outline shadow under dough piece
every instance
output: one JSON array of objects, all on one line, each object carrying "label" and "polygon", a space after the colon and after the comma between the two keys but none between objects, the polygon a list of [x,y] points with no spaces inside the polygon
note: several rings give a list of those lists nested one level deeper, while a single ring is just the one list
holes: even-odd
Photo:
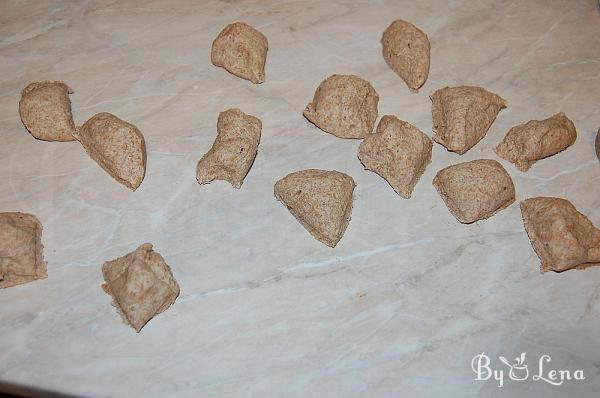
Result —
[{"label": "shadow under dough piece", "polygon": [[40,279],[45,279],[47,275],[46,265],[43,258],[43,246],[41,242],[42,225],[34,215],[16,212],[0,213],[0,288],[6,288]]},{"label": "shadow under dough piece", "polygon": [[265,79],[265,66],[268,48],[268,42],[266,37],[260,32],[251,26],[241,22],[236,22],[226,26],[219,34],[213,42],[211,52],[211,61],[215,66],[222,67],[231,73],[239,77],[250,81],[256,84],[263,83]]},{"label": "shadow under dough piece", "polygon": [[356,185],[352,177],[337,171],[328,171],[313,169],[308,169],[289,174],[275,183],[274,192],[277,199],[286,206],[292,214],[308,231],[314,238],[331,247],[335,247],[343,235],[349,223],[351,217],[353,197],[353,191]]},{"label": "shadow under dough piece", "polygon": [[318,87],[314,95],[313,101],[309,103],[303,113],[308,120],[324,131],[341,138],[348,138],[361,139],[372,133],[378,113],[379,96],[375,90],[369,82],[357,76],[351,75],[336,75],[326,78]]},{"label": "shadow under dough piece", "polygon": [[103,290],[113,298],[112,304],[116,307],[124,322],[130,325],[138,332],[142,329],[147,322],[155,316],[164,311],[173,304],[180,292],[179,285],[173,276],[170,268],[159,253],[154,252],[152,244],[146,243],[138,247],[135,251],[114,260],[106,262],[102,265],[102,271],[105,282],[102,286]]},{"label": "shadow under dough piece", "polygon": [[540,272],[553,271],[560,272],[574,268],[581,269],[600,264],[600,229],[596,228],[589,219],[577,210],[570,201],[564,199],[552,197],[537,197],[524,200],[520,204],[524,226],[534,249],[541,261]]},{"label": "shadow under dough piece", "polygon": [[358,157],[366,169],[373,171],[385,179],[398,194],[406,199],[410,198],[413,189],[427,166],[431,163],[432,151],[432,140],[418,129],[409,123],[390,115],[385,115],[381,119],[377,127],[376,133],[368,136],[361,142],[358,151]]},{"label": "shadow under dough piece", "polygon": [[103,169],[116,180],[130,189],[135,191],[144,179],[147,159],[145,139],[141,132],[132,124],[128,123],[109,113],[100,113],[95,115],[83,124],[75,135],[90,157]]},{"label": "shadow under dough piece", "polygon": [[411,91],[416,93],[425,82],[428,76],[430,65],[430,55],[431,47],[427,35],[413,24],[402,20],[394,20],[383,33],[381,40],[383,57],[392,70],[398,74],[405,82]]},{"label": "shadow under dough piece", "polygon": [[206,184],[216,179],[228,181],[235,188],[240,188],[255,159],[261,135],[262,124],[259,118],[243,113],[240,109],[230,109],[219,114],[217,124],[217,136],[211,148],[199,161],[196,168],[196,178],[199,184]]},{"label": "shadow under dough piece", "polygon": [[433,180],[433,184],[451,213],[462,223],[468,224],[483,219],[489,218],[515,201],[515,189],[511,178],[501,164],[494,160],[486,159],[479,159],[468,162],[461,163],[447,167],[439,171]]},{"label": "shadow under dough piece", "polygon": [[457,87],[447,87],[437,90],[431,95],[432,105],[433,129],[435,133],[433,140],[444,146],[450,151],[462,154],[469,150],[484,137],[501,109],[507,107],[507,102],[499,96],[480,87],[468,86],[459,86]]},{"label": "shadow under dough piece", "polygon": [[41,140],[50,141],[74,141],[76,129],[73,120],[69,95],[72,91],[63,81],[43,81],[31,83],[21,91],[21,98],[19,102],[19,114],[24,125],[34,138]]},{"label": "shadow under dough piece", "polygon": [[570,146],[575,142],[577,135],[575,127],[573,123],[565,114],[561,112],[541,121],[537,120],[532,120],[526,123],[511,128],[500,144],[495,149],[497,155],[514,164],[518,170],[525,172],[529,170],[533,164],[542,159],[556,154],[564,150]]}]

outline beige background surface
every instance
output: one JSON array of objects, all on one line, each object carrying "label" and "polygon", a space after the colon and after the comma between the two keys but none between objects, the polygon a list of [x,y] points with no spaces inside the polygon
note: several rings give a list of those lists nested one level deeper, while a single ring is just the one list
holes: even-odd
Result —
[{"label": "beige background surface", "polygon": [[[342,1],[175,1],[0,1],[0,211],[32,212],[41,219],[49,279],[0,291],[0,381],[89,396],[288,396],[292,397],[377,396],[600,396],[600,268],[541,275],[516,203],[489,220],[462,226],[452,217],[430,183],[437,170],[448,165],[478,158],[499,159],[514,179],[518,200],[540,195],[564,196],[600,227],[600,165],[592,147],[600,121],[600,17],[595,0]],[[376,174],[364,171],[356,156],[359,140],[340,140],[313,127],[301,115],[319,82],[333,73],[354,73],[370,81],[380,94],[380,115],[393,114],[412,123],[431,136],[430,93],[446,85],[481,84],[509,101],[484,139],[461,157],[435,144],[431,163],[409,200],[402,199]],[[90,159],[78,143],[50,143],[34,140],[21,125],[17,110],[20,90],[30,81],[60,78],[76,91],[71,97],[77,125],[99,111],[111,112],[142,130],[149,147],[146,179],[134,194],[113,180]],[[138,334],[123,324],[102,288],[101,263],[133,250],[142,242],[152,242],[172,268],[182,290],[178,301]],[[273,197],[273,182],[288,173],[303,168],[335,169],[350,174],[357,182],[352,222],[335,250],[314,240]],[[218,111],[236,107],[263,120],[263,133],[256,161],[239,192],[222,181],[199,187],[194,176],[196,162],[214,141]],[[579,136],[573,147],[522,174],[492,151],[510,127],[529,120],[544,118],[563,110],[575,123]],[[226,23],[242,19],[262,31],[270,39],[265,84],[253,85],[209,64],[210,43]],[[383,61],[379,39],[384,29],[396,17],[411,21],[427,32],[433,46],[430,78],[418,94],[412,94]],[[531,368],[542,354],[551,354],[554,369],[583,369],[587,380],[554,387],[542,382],[507,382],[501,390],[495,382],[474,381],[470,360],[484,350],[501,370],[498,354],[511,359],[525,351]]]}]

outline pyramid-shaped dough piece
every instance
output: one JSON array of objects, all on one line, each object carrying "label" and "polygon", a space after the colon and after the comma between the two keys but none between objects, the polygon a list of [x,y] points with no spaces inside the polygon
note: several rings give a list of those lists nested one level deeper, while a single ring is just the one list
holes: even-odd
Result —
[{"label": "pyramid-shaped dough piece", "polygon": [[384,32],[381,39],[383,56],[389,67],[402,78],[412,92],[417,92],[427,79],[430,66],[430,43],[426,34],[414,25],[408,22],[401,20],[394,20]]},{"label": "pyramid-shaped dough piece", "polygon": [[306,118],[322,130],[341,138],[363,138],[372,133],[378,113],[377,109],[379,98],[378,94],[369,82],[359,77],[352,75],[332,75],[323,81],[316,90],[313,101],[309,103],[303,113]]},{"label": "pyramid-shaped dough piece", "polygon": [[34,215],[16,212],[0,213],[0,289],[22,284],[47,277],[46,265],[43,258],[43,247],[41,241],[42,225]]},{"label": "pyramid-shaped dough piece", "polygon": [[565,199],[550,197],[537,197],[523,200],[520,205],[525,228],[534,249],[541,261],[541,272],[551,271],[561,272],[573,268],[581,269],[600,264],[600,229],[596,228],[588,218],[575,209],[572,203]]},{"label": "pyramid-shaped dough piece", "polygon": [[262,124],[259,118],[243,113],[240,109],[230,109],[219,114],[217,125],[217,136],[211,148],[200,160],[197,165],[196,176],[198,183],[206,184],[216,179],[228,181],[234,188],[240,188],[255,159],[260,140]]},{"label": "pyramid-shaped dough piece", "polygon": [[277,182],[274,190],[276,198],[283,203],[299,222],[318,240],[331,247],[335,247],[343,235],[349,223],[351,216],[353,197],[353,191],[356,185],[352,177],[337,171],[328,171],[313,169],[309,169],[292,173]]},{"label": "pyramid-shaped dough piece", "polygon": [[99,113],[90,118],[78,131],[76,136],[90,157],[95,161],[109,174],[120,183],[133,190],[137,189],[143,180],[145,175],[147,157],[145,140],[141,132],[133,125],[124,121],[109,113]]},{"label": "pyramid-shaped dough piece", "polygon": [[537,120],[532,120],[526,123],[511,128],[501,143],[496,147],[495,151],[499,156],[512,163],[521,171],[525,171],[529,170],[531,166],[539,160],[557,154],[570,146],[575,142],[577,135],[575,127],[573,123],[565,114],[561,112],[541,121]]},{"label": "pyramid-shaped dough piece", "polygon": [[69,95],[72,91],[63,81],[42,81],[31,83],[22,90],[19,105],[19,111],[22,122],[30,133],[37,139],[48,141],[75,141],[74,135],[76,130],[73,120]]},{"label": "pyramid-shaped dough piece", "polygon": [[450,211],[461,223],[471,223],[483,219],[489,218],[515,201],[515,189],[511,178],[501,164],[494,160],[486,159],[480,159],[449,166],[439,171],[433,181],[435,187]]},{"label": "pyramid-shaped dough piece", "polygon": [[264,82],[265,78],[265,66],[268,47],[268,42],[266,37],[260,32],[251,26],[241,22],[236,22],[226,26],[213,42],[211,53],[211,62],[216,66],[222,67],[234,75],[258,84]]},{"label": "pyramid-shaped dough piece", "polygon": [[159,253],[154,252],[152,244],[145,243],[132,252],[122,257],[107,262],[102,265],[102,271],[105,282],[102,287],[113,299],[113,303],[122,317],[123,321],[131,325],[138,333],[148,321],[158,314],[166,310],[175,300],[179,294],[179,285],[173,276],[170,268]]},{"label": "pyramid-shaped dough piece", "polygon": [[409,199],[416,184],[427,166],[431,163],[432,149],[432,140],[418,129],[409,123],[390,115],[384,115],[380,121],[375,134],[367,136],[359,146],[358,157],[366,169],[373,171],[385,179],[399,195],[405,198]]},{"label": "pyramid-shaped dough piece", "polygon": [[463,154],[481,140],[486,134],[500,110],[507,106],[506,101],[499,96],[480,87],[468,86],[460,86],[456,87],[447,87],[437,90],[431,95],[432,105],[433,129],[435,133],[433,139],[451,151]]}]

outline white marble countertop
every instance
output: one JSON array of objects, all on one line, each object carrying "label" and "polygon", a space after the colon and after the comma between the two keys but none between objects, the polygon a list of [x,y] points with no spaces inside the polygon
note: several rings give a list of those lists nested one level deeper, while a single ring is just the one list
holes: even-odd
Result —
[{"label": "white marble countertop", "polygon": [[[0,210],[35,213],[42,223],[48,279],[0,291],[0,385],[43,389],[81,396],[399,397],[482,396],[600,397],[600,268],[540,274],[538,260],[523,229],[518,200],[540,195],[565,197],[600,227],[600,165],[592,147],[600,121],[600,14],[593,0],[310,1],[122,1],[71,2],[3,1],[0,5]],[[321,80],[334,73],[354,73],[370,81],[380,95],[379,114],[394,114],[432,135],[430,92],[447,85],[480,84],[509,101],[483,140],[461,157],[435,143],[432,160],[410,200],[401,199],[378,175],[364,170],[355,155],[360,141],[338,139],[315,128],[301,114]],[[23,128],[16,110],[21,90],[29,81],[62,79],[76,91],[71,97],[76,124],[103,110],[139,126],[149,146],[146,179],[135,193],[116,183],[89,158],[79,144],[38,142]],[[178,301],[138,333],[123,324],[102,288],[101,263],[134,250],[142,242],[152,242],[170,265],[182,289]],[[349,174],[357,181],[352,222],[335,250],[314,240],[273,196],[273,183],[287,173],[304,168],[335,169]],[[447,165],[483,157],[499,160],[514,177],[518,202],[486,221],[464,226],[454,219],[430,183],[437,171]],[[264,125],[257,159],[240,191],[221,181],[200,187],[195,180],[195,164],[215,138],[217,113],[233,106],[260,118]],[[579,137],[572,147],[522,173],[492,152],[512,125],[549,116],[563,110],[576,124]],[[210,44],[225,24],[239,19],[255,26],[270,39],[265,83],[256,86],[210,64]],[[398,17],[412,22],[428,33],[433,48],[430,77],[419,93],[413,95],[383,60],[379,38],[389,23]],[[472,358],[484,351],[500,370],[499,354],[511,359],[525,351],[531,368],[542,354],[551,355],[553,369],[583,369],[586,379],[556,387],[542,381],[477,381],[471,367]]]}]

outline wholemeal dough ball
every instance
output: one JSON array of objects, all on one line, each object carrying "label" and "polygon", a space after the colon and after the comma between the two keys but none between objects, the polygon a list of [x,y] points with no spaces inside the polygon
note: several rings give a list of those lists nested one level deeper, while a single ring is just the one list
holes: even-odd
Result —
[{"label": "wholemeal dough ball", "polygon": [[309,169],[292,173],[276,182],[274,192],[277,199],[286,206],[292,214],[308,231],[313,237],[331,247],[335,247],[343,235],[349,223],[351,216],[353,197],[353,191],[356,185],[352,177],[337,171],[328,171],[313,169]]},{"label": "wholemeal dough ball", "polygon": [[35,82],[30,84],[22,90],[19,105],[19,111],[22,122],[30,133],[37,139],[48,141],[71,141],[75,140],[73,135],[76,129],[73,121],[69,96],[73,92],[63,81],[44,81],[40,82]]},{"label": "wholemeal dough ball", "polygon": [[260,140],[262,124],[259,118],[243,113],[240,109],[230,109],[219,114],[217,125],[217,136],[211,148],[200,160],[197,165],[196,172],[197,181],[201,184],[207,184],[215,179],[228,181],[234,188],[240,188],[255,159]]},{"label": "wholemeal dough ball", "polygon": [[409,123],[390,115],[384,115],[380,121],[375,134],[367,136],[359,146],[358,157],[366,169],[374,171],[386,180],[398,194],[405,198],[409,199],[416,184],[427,166],[431,163],[432,149],[432,140],[418,129]]},{"label": "wholemeal dough ball", "polygon": [[216,66],[222,67],[231,73],[237,76],[255,83],[262,83],[265,79],[265,66],[268,47],[268,42],[266,37],[262,33],[250,26],[242,22],[236,22],[226,26],[213,42],[211,53],[211,62]]},{"label": "wholemeal dough ball", "polygon": [[306,118],[322,130],[341,138],[363,138],[372,133],[378,113],[377,109],[379,96],[369,82],[359,77],[352,75],[336,75],[329,76],[320,84],[315,93],[313,101],[309,103],[303,113]]},{"label": "wholemeal dough ball", "polygon": [[500,110],[506,107],[506,101],[499,96],[480,87],[468,86],[460,86],[456,87],[447,87],[437,90],[430,96],[432,103],[433,128],[435,133],[433,139],[451,151],[463,154],[477,143],[484,137]]},{"label": "wholemeal dough ball", "polygon": [[179,285],[173,276],[170,268],[159,253],[154,252],[150,243],[145,243],[132,252],[122,257],[107,262],[102,265],[102,271],[105,282],[102,286],[105,292],[112,296],[113,300],[112,304],[116,307],[124,322],[131,325],[138,333],[148,321],[158,314],[166,310],[175,300],[179,294]]},{"label": "wholemeal dough ball", "polygon": [[381,41],[383,49],[383,55],[385,60],[392,70],[398,74],[405,82],[411,91],[416,92],[425,82],[428,76],[430,65],[430,43],[426,34],[411,23],[401,20],[394,20],[384,32]]},{"label": "wholemeal dough ball", "polygon": [[574,123],[561,112],[541,121],[537,120],[532,120],[526,123],[511,128],[501,143],[496,147],[495,152],[501,157],[514,164],[521,171],[527,171],[535,163],[539,160],[554,155],[570,146],[575,142],[577,135]]},{"label": "wholemeal dough ball", "polygon": [[42,228],[41,224],[35,216],[30,214],[14,212],[0,213],[0,288],[5,288],[39,279],[43,279],[47,277],[46,265],[43,258],[41,238]]},{"label": "wholemeal dough ball", "polygon": [[433,184],[452,214],[462,223],[469,223],[488,218],[507,207],[515,201],[515,189],[511,178],[501,164],[494,160],[480,159],[447,167],[439,171],[434,179]]},{"label": "wholemeal dough ball", "polygon": [[595,265],[600,265],[600,230],[593,225],[589,219],[579,212],[568,200],[551,197],[537,197],[524,200],[520,204],[524,225],[532,245],[541,261],[541,271],[545,272],[551,270],[559,272],[574,268],[582,269]]},{"label": "wholemeal dough ball", "polygon": [[133,125],[124,121],[109,113],[99,113],[90,118],[78,131],[76,136],[90,157],[95,161],[109,174],[120,183],[135,191],[144,179],[147,159],[145,141],[141,132]]}]

